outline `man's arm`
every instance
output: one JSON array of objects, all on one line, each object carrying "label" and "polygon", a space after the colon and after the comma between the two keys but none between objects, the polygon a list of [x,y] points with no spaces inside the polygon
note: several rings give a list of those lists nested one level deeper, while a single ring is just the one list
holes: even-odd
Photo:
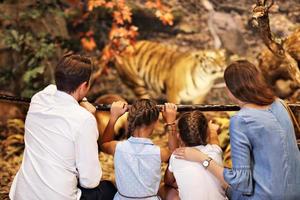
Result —
[{"label": "man's arm", "polygon": [[75,139],[75,152],[76,166],[78,173],[79,183],[82,187],[87,188],[94,188],[98,186],[101,180],[102,172],[98,155],[98,146],[97,141],[99,133],[98,133],[96,121],[94,117],[90,116],[90,117],[86,119],[81,127]]}]

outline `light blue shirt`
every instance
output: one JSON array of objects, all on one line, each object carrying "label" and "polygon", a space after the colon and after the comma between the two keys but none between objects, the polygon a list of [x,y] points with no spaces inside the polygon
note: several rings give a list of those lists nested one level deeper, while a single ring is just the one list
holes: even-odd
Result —
[{"label": "light blue shirt", "polygon": [[[113,200],[133,199],[124,197],[122,196],[133,197],[141,197],[152,196],[157,194],[159,188],[161,177],[160,170],[161,172],[161,163],[160,148],[154,144],[151,140],[146,138],[130,137],[129,139],[118,143],[116,147],[114,158],[115,175],[118,191],[115,196]],[[156,196],[155,197],[145,198],[143,199],[152,200],[156,200],[159,198]],[[122,194],[123,196],[119,195]]]},{"label": "light blue shirt", "polygon": [[293,126],[288,113],[282,104],[277,100],[271,104],[270,108],[265,110],[261,110],[250,108],[242,108],[236,115],[231,118],[230,125],[231,152],[233,168],[224,170],[224,178],[230,184],[231,188],[230,194],[232,199],[273,200],[293,200],[300,199],[300,153],[297,147]]}]

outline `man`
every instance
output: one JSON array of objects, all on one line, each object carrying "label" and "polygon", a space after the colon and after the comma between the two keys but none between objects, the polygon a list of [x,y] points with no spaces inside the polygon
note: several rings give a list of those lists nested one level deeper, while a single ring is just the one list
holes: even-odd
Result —
[{"label": "man", "polygon": [[29,108],[25,123],[25,147],[23,159],[21,166],[13,181],[10,191],[10,198],[13,200],[36,200],[40,199],[59,200],[98,199],[112,199],[116,190],[111,183],[103,182],[99,185],[102,176],[102,172],[98,156],[98,148],[97,143],[98,135],[97,124],[93,114],[96,110],[94,106],[87,102],[79,103],[86,95],[89,89],[89,81],[92,70],[92,64],[89,58],[77,55],[68,54],[61,59],[55,69],[55,79],[56,85],[50,85],[33,96]]}]

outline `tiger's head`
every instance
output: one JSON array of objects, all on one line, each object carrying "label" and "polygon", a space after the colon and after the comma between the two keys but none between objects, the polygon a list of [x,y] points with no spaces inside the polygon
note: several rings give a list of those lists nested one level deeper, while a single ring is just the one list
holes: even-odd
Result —
[{"label": "tiger's head", "polygon": [[[226,58],[224,50],[200,50],[187,53],[178,64],[183,66],[180,74],[176,82],[168,88],[171,92],[170,96],[176,96],[172,100],[175,102],[184,102],[201,103],[209,92],[214,86],[217,79],[223,78],[224,73],[226,66]],[[177,68],[181,66],[177,66]]]},{"label": "tiger's head", "polygon": [[220,49],[218,50],[206,50],[196,51],[192,53],[197,63],[197,65],[201,66],[199,69],[199,67],[196,69],[200,70],[209,76],[213,79],[215,79],[223,77],[224,72],[227,65],[226,64],[226,58],[225,51],[224,49]]}]

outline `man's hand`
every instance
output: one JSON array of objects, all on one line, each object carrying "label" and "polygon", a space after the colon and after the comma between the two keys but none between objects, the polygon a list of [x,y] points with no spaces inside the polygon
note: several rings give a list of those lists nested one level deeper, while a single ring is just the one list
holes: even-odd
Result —
[{"label": "man's hand", "polygon": [[113,102],[111,108],[110,112],[111,114],[111,118],[115,120],[116,120],[125,113],[128,109],[128,107],[127,102],[121,101],[116,101],[118,102]]},{"label": "man's hand", "polygon": [[80,107],[81,106],[86,109],[86,110],[90,112],[94,115],[95,115],[96,111],[96,107],[89,102],[85,99],[84,101],[83,99],[80,103]]},{"label": "man's hand", "polygon": [[166,123],[174,123],[176,119],[176,115],[177,107],[175,104],[171,103],[165,103],[165,104],[162,110],[162,115]]}]

